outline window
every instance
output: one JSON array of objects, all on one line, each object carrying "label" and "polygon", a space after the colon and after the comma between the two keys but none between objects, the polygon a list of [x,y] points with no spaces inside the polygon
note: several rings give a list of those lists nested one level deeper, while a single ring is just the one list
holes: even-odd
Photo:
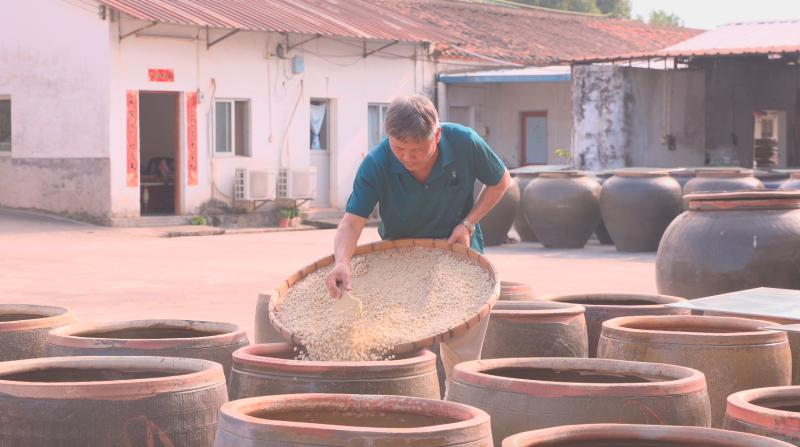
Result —
[{"label": "window", "polygon": [[326,150],[330,149],[328,124],[329,106],[329,102],[325,100],[312,100],[310,106],[310,146],[311,150]]},{"label": "window", "polygon": [[10,99],[0,97],[0,152],[11,152],[11,103]]},{"label": "window", "polygon": [[368,142],[369,150],[371,150],[383,141],[386,137],[384,123],[389,104],[368,104],[368,133],[369,131]]},{"label": "window", "polygon": [[214,151],[216,155],[224,155],[247,156],[251,156],[250,139],[250,106],[249,101],[241,100],[215,100],[214,119]]}]

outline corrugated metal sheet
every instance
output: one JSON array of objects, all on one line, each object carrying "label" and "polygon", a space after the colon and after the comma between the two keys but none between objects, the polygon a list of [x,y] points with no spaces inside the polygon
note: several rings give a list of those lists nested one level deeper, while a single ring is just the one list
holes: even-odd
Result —
[{"label": "corrugated metal sheet", "polygon": [[800,52],[800,20],[738,23],[722,26],[714,30],[708,31],[669,47],[654,52],[644,53],[627,53],[601,58],[593,58],[573,59],[574,63],[608,62],[628,60],[685,57],[720,56],[751,55],[762,55]]},{"label": "corrugated metal sheet", "polygon": [[232,29],[326,35],[394,41],[425,42],[441,42],[458,43],[458,37],[436,26],[419,21],[390,9],[376,5],[367,0],[100,0],[101,3],[141,20]]}]

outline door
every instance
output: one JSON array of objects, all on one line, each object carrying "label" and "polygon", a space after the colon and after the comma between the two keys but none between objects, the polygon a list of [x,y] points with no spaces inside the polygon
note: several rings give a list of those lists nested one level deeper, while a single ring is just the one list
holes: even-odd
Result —
[{"label": "door", "polygon": [[521,112],[521,165],[538,164],[547,164],[548,154],[547,111],[537,111],[535,112]]},{"label": "door", "polygon": [[168,215],[179,214],[180,199],[179,176],[180,169],[179,144],[179,103],[180,95],[176,92],[139,92],[139,125],[140,143],[139,147],[140,171],[140,215]]},{"label": "door", "polygon": [[472,128],[474,127],[474,123],[473,108],[466,106],[450,106],[448,110],[448,121]]},{"label": "door", "polygon": [[331,137],[330,133],[331,112],[330,101],[322,99],[312,99],[310,106],[310,165],[316,168],[317,178],[316,196],[311,205],[319,208],[330,206],[331,166]]}]

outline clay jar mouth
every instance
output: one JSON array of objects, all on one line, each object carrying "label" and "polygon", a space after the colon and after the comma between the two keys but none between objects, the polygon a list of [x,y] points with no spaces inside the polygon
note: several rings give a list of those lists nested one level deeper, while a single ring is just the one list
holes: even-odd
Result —
[{"label": "clay jar mouth", "polygon": [[572,170],[564,170],[566,171],[543,172],[539,174],[539,178],[561,179],[566,178],[570,178],[587,177],[588,174],[584,171]]},{"label": "clay jar mouth", "polygon": [[67,309],[51,306],[30,305],[0,304],[0,331],[7,331],[26,330],[57,326],[69,323],[74,320],[73,316]]},{"label": "clay jar mouth", "polygon": [[779,441],[750,434],[702,427],[613,424],[586,424],[551,428],[521,433],[508,438],[503,443],[503,447],[755,447],[776,447],[786,445]]},{"label": "clay jar mouth", "polygon": [[772,324],[767,321],[743,318],[727,317],[676,315],[677,316],[644,316],[620,317],[603,322],[602,337],[621,340],[635,340],[650,343],[670,343],[700,345],[747,345],[788,342],[787,336],[784,332],[761,329]]},{"label": "clay jar mouth", "polygon": [[170,377],[191,373],[191,371],[180,370],[168,371],[142,370],[134,367],[126,368],[94,368],[88,367],[54,367],[31,370],[7,374],[0,374],[0,380],[39,383],[63,383],[86,382],[102,382]]},{"label": "clay jar mouth", "polygon": [[684,301],[683,298],[665,295],[614,294],[585,294],[581,295],[572,295],[547,297],[544,298],[555,302],[576,304],[584,306],[588,309],[595,307],[612,307],[659,308],[667,304]]},{"label": "clay jar mouth", "polygon": [[800,192],[789,190],[782,191],[778,190],[744,190],[735,192],[703,193],[695,193],[684,196],[684,201],[689,202],[689,209],[693,211],[722,211],[757,210],[796,209],[800,208]]},{"label": "clay jar mouth", "polygon": [[656,395],[700,390],[706,387],[703,374],[691,368],[674,365],[603,359],[567,358],[521,358],[517,359],[496,359],[464,362],[455,366],[454,382],[482,388],[516,392],[533,397],[606,396],[613,395],[624,396],[641,394]]},{"label": "clay jar mouth", "polygon": [[119,347],[143,349],[156,349],[174,345],[202,347],[215,346],[238,343],[246,339],[245,333],[234,324],[184,320],[136,320],[104,323],[77,323],[52,330],[48,336],[48,343],[55,346],[63,346],[77,348],[100,348]]},{"label": "clay jar mouth", "polygon": [[244,420],[249,423],[296,427],[301,426],[344,430],[360,428],[368,429],[372,432],[389,432],[394,433],[425,428],[451,429],[469,425],[475,422],[488,422],[490,416],[481,410],[464,405],[450,402],[400,396],[379,396],[332,394],[291,394],[287,395],[248,398],[230,402],[224,405],[220,411],[223,415]]},{"label": "clay jar mouth", "polygon": [[378,377],[390,378],[395,377],[403,377],[412,374],[435,369],[436,355],[425,349],[396,355],[394,359],[388,360],[366,361],[323,361],[301,360],[296,359],[297,353],[292,345],[287,343],[269,343],[244,346],[233,353],[233,361],[236,369],[262,371],[266,369],[299,375],[316,377],[322,375],[341,378],[363,378],[366,374],[373,378]]},{"label": "clay jar mouth", "polygon": [[552,301],[498,301],[493,308],[491,314],[492,317],[520,317],[527,316],[534,317],[539,316],[543,317],[548,316],[563,316],[583,314],[586,309],[582,306],[577,304]]},{"label": "clay jar mouth", "polygon": [[727,415],[732,418],[752,424],[756,426],[767,427],[772,431],[783,433],[795,439],[800,431],[800,387],[790,386],[753,389],[738,392],[728,396]]}]

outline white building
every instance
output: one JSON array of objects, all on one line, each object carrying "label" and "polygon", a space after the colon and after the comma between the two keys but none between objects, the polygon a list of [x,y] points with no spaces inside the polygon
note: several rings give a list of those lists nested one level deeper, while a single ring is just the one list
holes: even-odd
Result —
[{"label": "white building", "polygon": [[[210,198],[231,202],[237,168],[258,172],[317,169],[315,206],[343,208],[351,190],[354,173],[366,151],[382,136],[382,116],[389,101],[398,95],[420,93],[435,96],[435,70],[429,42],[448,40],[447,33],[361,0],[336,4],[327,1],[191,2],[172,3],[143,0],[25,0],[6,8],[6,17],[0,31],[0,206],[37,209],[104,223],[149,214],[193,214]],[[318,118],[318,145],[311,130],[313,117]]]}]

